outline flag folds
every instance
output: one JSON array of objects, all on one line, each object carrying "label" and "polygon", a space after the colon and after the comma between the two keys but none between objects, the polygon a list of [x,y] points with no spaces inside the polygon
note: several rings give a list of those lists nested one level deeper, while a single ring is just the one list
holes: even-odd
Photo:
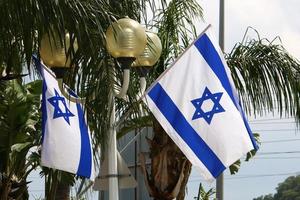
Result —
[{"label": "flag folds", "polygon": [[200,172],[204,179],[209,180],[213,180],[229,166],[239,159],[243,155],[253,149],[257,149],[252,133],[239,103],[239,100],[230,73],[230,71],[223,57],[222,52],[212,34],[210,28],[200,36],[162,76],[157,79],[147,91],[144,101],[167,133],[191,162]]},{"label": "flag folds", "polygon": [[[37,66],[39,66],[43,79],[42,104],[42,149],[41,162],[42,166],[53,168],[69,172],[94,180],[94,174],[93,157],[91,145],[91,140],[88,128],[86,122],[82,105],[79,103],[71,102],[62,94],[57,81],[52,74],[50,74],[46,68],[38,59],[34,58]],[[69,91],[70,96],[77,97],[73,92]]]}]

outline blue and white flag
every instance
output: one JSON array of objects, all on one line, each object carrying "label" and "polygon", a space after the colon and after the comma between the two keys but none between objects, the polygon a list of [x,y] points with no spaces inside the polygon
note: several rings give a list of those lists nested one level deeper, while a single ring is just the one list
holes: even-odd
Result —
[{"label": "blue and white flag", "polygon": [[144,101],[167,133],[191,162],[200,172],[204,179],[211,181],[218,177],[224,170],[252,149],[258,149],[253,136],[240,105],[230,72],[218,44],[208,29],[198,38],[164,74],[157,79],[147,91]]},{"label": "blue and white flag", "polygon": [[[34,58],[36,65],[39,66],[43,79],[42,104],[42,137],[41,165],[46,167],[53,168],[69,172],[94,180],[94,172],[93,157],[91,145],[91,139],[85,118],[82,104],[69,101],[62,93],[57,81],[52,74],[49,73],[47,68],[35,58]],[[75,97],[75,94],[70,92],[71,96]]]}]

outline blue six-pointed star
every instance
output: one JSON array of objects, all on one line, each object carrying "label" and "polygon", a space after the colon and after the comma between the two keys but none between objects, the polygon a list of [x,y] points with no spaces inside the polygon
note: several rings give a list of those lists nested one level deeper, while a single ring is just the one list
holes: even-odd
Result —
[{"label": "blue six-pointed star", "polygon": [[[65,99],[64,97],[60,96],[58,92],[54,89],[55,93],[55,96],[48,98],[49,103],[54,107],[54,111],[53,118],[54,119],[58,118],[63,117],[68,124],[70,125],[70,122],[69,117],[73,117],[74,115],[75,114],[71,113],[66,104]],[[62,110],[59,106],[59,102],[61,102],[63,104],[64,108]]]},{"label": "blue six-pointed star", "polygon": [[[202,95],[202,97],[195,99],[191,101],[194,106],[196,109],[192,119],[193,120],[200,118],[204,118],[205,121],[209,124],[210,124],[214,115],[214,114],[218,113],[225,112],[224,108],[220,105],[220,100],[223,94],[222,92],[212,94],[210,90],[206,87]],[[210,99],[213,103],[213,106],[211,110],[206,112],[202,109],[202,106],[205,101],[210,101]]]}]

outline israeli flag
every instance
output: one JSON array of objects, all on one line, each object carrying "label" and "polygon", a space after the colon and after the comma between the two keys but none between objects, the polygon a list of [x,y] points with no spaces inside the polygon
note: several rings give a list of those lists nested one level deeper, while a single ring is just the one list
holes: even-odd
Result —
[{"label": "israeli flag", "polygon": [[240,105],[238,98],[229,69],[223,57],[222,52],[211,33],[209,28],[181,55],[179,59],[158,78],[147,91],[144,101],[167,133],[191,162],[200,172],[204,179],[211,181],[218,177],[224,170],[252,149],[258,149],[253,136]]},{"label": "israeli flag", "polygon": [[[44,166],[69,172],[94,180],[94,172],[93,157],[91,145],[91,139],[85,118],[82,104],[69,101],[62,93],[58,84],[58,83],[53,74],[49,74],[49,69],[36,58],[34,58],[36,65],[39,66],[43,79],[42,104],[42,137],[41,165]],[[76,97],[76,95],[71,91],[70,96]]]}]

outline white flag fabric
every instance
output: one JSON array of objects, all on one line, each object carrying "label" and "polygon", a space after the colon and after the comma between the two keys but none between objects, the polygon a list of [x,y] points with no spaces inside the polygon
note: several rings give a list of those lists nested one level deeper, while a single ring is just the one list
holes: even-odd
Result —
[{"label": "white flag fabric", "polygon": [[222,53],[209,28],[198,38],[164,74],[157,79],[147,91],[144,101],[167,133],[191,162],[200,172],[204,179],[211,181],[218,177],[224,170],[252,149],[258,149],[249,126],[239,103],[238,97],[230,73],[230,71],[223,57]]},{"label": "white flag fabric", "polygon": [[[94,172],[93,157],[91,145],[91,140],[84,114],[83,108],[81,104],[72,102],[65,98],[60,89],[57,80],[47,71],[45,66],[36,58],[34,56],[35,63],[40,69],[43,79],[42,104],[42,142],[41,165],[46,167],[53,168],[69,172],[94,180],[95,177]],[[76,97],[76,96],[73,92],[69,91],[71,96]]]}]

